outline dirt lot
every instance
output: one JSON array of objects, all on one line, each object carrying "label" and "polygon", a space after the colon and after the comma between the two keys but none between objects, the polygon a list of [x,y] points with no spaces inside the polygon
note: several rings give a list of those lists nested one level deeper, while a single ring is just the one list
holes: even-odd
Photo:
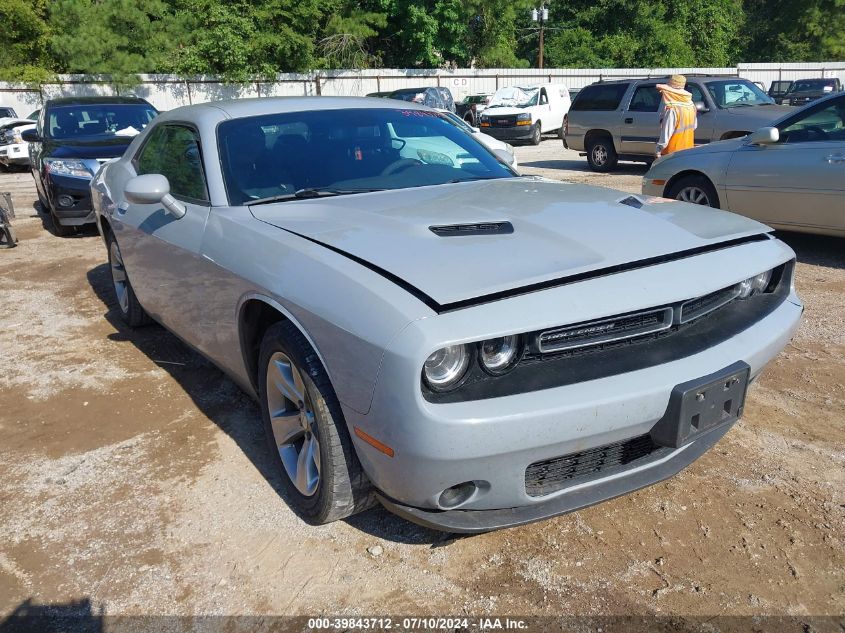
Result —
[{"label": "dirt lot", "polygon": [[[730,614],[842,615],[845,608],[845,241],[795,235],[781,236],[798,252],[797,284],[807,307],[800,333],[750,390],[745,417],[713,450],[679,476],[638,493],[542,523],[469,538],[452,538],[411,525],[379,509],[319,529],[302,524],[277,493],[278,481],[265,454],[257,407],[219,372],[159,327],[130,331],[117,321],[102,242],[92,231],[64,240],[48,233],[34,209],[34,190],[29,173],[0,175],[0,191],[15,191],[20,245],[0,256],[0,617],[25,604],[79,604],[110,614],[427,614],[463,615],[657,614],[712,616]],[[518,149],[522,171],[638,192],[644,166],[631,165],[611,176],[590,174],[583,159],[553,140]]]}]

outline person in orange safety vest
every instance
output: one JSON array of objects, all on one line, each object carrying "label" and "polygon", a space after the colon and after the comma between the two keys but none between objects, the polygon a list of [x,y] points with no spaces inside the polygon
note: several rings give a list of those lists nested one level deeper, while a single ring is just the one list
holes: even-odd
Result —
[{"label": "person in orange safety vest", "polygon": [[694,147],[694,131],[697,127],[697,111],[690,92],[685,90],[686,78],[682,75],[672,75],[668,84],[658,84],[656,87],[662,98],[659,109],[660,118],[660,132],[656,148],[656,157],[664,156],[677,151]]}]

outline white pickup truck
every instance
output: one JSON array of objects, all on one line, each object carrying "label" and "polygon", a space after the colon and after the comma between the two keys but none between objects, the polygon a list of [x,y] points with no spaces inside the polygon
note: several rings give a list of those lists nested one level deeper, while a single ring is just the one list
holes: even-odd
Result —
[{"label": "white pickup truck", "polygon": [[571,102],[568,88],[561,84],[542,84],[534,86],[517,86],[501,88],[495,92],[489,104],[480,117],[479,126],[484,133],[500,140],[528,140],[535,145],[540,144],[542,133],[557,132],[559,137],[563,139],[563,119],[569,110]]}]

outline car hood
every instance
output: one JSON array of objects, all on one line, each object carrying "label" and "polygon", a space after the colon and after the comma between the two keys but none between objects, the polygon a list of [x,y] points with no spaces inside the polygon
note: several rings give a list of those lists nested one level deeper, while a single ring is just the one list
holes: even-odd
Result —
[{"label": "car hood", "polygon": [[71,141],[67,140],[48,140],[45,149],[45,154],[50,157],[61,158],[76,158],[85,159],[112,158],[122,156],[134,137],[115,137],[104,139]]},{"label": "car hood", "polygon": [[[428,297],[440,307],[589,272],[689,250],[767,231],[769,227],[744,217],[704,207],[657,198],[646,198],[608,189],[528,177],[470,182],[254,206],[250,208],[255,218],[321,244],[398,279]],[[430,230],[430,226],[459,225],[508,222],[514,227],[510,233],[441,236]],[[635,207],[619,201],[634,198]]]},{"label": "car hood", "polygon": [[761,127],[767,123],[775,121],[787,115],[795,112],[795,109],[789,106],[772,104],[774,105],[766,105],[726,108],[722,112],[739,119],[747,119],[759,121]]},{"label": "car hood", "polygon": [[532,106],[519,107],[515,106],[487,106],[484,110],[485,115],[492,116],[511,116],[522,113],[529,112]]}]

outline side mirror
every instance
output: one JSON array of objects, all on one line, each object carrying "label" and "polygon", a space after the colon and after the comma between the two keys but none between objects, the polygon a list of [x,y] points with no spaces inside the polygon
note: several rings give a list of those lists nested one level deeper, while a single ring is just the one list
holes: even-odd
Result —
[{"label": "side mirror", "polygon": [[36,129],[32,128],[25,130],[21,133],[21,137],[23,141],[28,142],[37,142],[41,140],[37,133]]},{"label": "side mirror", "polygon": [[695,105],[697,112],[702,113],[710,112],[709,111],[709,109],[703,101],[696,101]]},{"label": "side mirror", "polygon": [[514,160],[514,156],[509,152],[503,149],[495,149],[494,154],[503,162],[512,167]]},{"label": "side mirror", "polygon": [[779,140],[779,130],[774,127],[763,127],[752,133],[749,137],[749,144],[756,145],[765,145],[777,143]]},{"label": "side mirror", "polygon": [[124,187],[124,194],[128,202],[136,204],[162,204],[166,212],[178,219],[184,216],[186,212],[185,206],[170,195],[170,189],[169,182],[166,177],[160,174],[147,174],[131,178]]}]

